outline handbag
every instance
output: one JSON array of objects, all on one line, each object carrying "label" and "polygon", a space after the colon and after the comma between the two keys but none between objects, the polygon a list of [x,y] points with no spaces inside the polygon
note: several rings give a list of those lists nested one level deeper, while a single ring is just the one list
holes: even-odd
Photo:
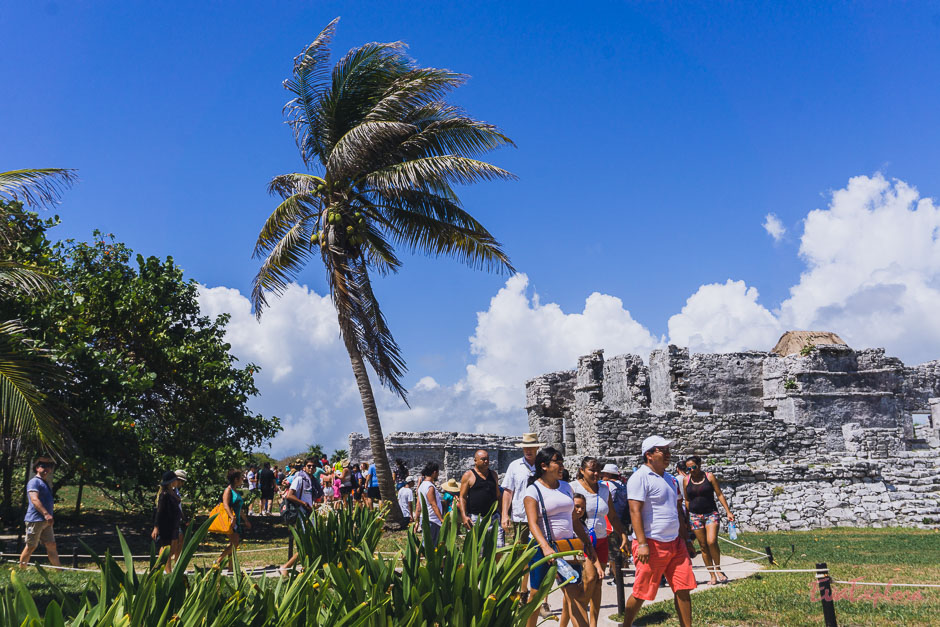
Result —
[{"label": "handbag", "polygon": [[[583,545],[579,538],[561,540],[558,544],[554,541],[543,497],[537,483],[534,482],[541,506],[543,523],[545,527],[548,543],[557,551],[583,549]],[[568,563],[567,559],[555,559],[556,571],[556,580],[562,586],[570,584],[577,585],[581,583],[581,572],[576,568]],[[563,542],[570,548],[563,549],[558,545]]]},{"label": "handbag", "polygon": [[233,522],[230,518],[222,502],[220,502],[210,511],[210,518],[215,515],[215,518],[209,526],[209,532],[229,535],[232,532]]}]

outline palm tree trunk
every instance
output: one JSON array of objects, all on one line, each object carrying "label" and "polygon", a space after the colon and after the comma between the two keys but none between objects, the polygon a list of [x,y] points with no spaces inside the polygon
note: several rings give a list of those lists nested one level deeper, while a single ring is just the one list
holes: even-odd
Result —
[{"label": "palm tree trunk", "polygon": [[[385,446],[384,436],[377,409],[370,380],[361,354],[353,339],[341,332],[351,362],[352,368],[360,393],[367,427],[382,500],[390,504],[388,523],[400,527],[404,525],[404,519],[396,497],[396,492]],[[342,319],[339,326],[343,328]]]}]

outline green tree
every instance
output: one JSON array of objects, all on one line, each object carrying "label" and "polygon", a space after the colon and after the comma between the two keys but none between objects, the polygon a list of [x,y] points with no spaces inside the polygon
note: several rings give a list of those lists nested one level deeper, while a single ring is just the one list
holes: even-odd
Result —
[{"label": "green tree", "polygon": [[191,476],[187,492],[199,500],[215,498],[226,469],[246,464],[250,451],[272,437],[280,429],[277,418],[266,418],[247,409],[247,401],[257,393],[253,377],[259,368],[251,363],[239,368],[224,339],[226,315],[213,320],[200,314],[196,281],[187,281],[172,258],[134,256],[129,248],[98,232],[91,243],[67,241],[52,246],[53,266],[62,286],[46,299],[22,299],[4,305],[19,307],[18,316],[37,330],[37,336],[72,372],[66,384],[48,392],[73,411],[64,424],[73,435],[80,454],[58,478],[58,487],[77,477],[80,486],[87,481],[100,485],[124,505],[148,504],[161,474],[168,469],[185,468]]},{"label": "green tree", "polygon": [[330,462],[334,464],[340,462],[348,457],[348,451],[345,449],[336,449],[330,457]]},{"label": "green tree", "polygon": [[449,70],[419,67],[405,53],[403,43],[372,43],[353,49],[329,70],[329,45],[336,23],[334,19],[294,61],[293,76],[283,83],[294,96],[284,108],[305,165],[312,173],[293,173],[274,177],[268,191],[283,198],[261,229],[255,248],[256,257],[264,259],[254,282],[252,302],[260,318],[270,293],[281,294],[311,258],[318,255],[324,265],[343,340],[359,390],[383,499],[393,503],[392,520],[401,521],[380,421],[366,365],[371,365],[380,382],[408,402],[402,380],[406,364],[387,324],[372,288],[372,273],[383,275],[400,270],[401,262],[394,249],[401,246],[413,253],[454,257],[474,267],[512,271],[508,258],[492,235],[463,208],[453,186],[487,180],[515,178],[509,172],[475,158],[479,154],[513,143],[493,125],[472,119],[459,108],[447,103],[443,98],[467,79]]}]

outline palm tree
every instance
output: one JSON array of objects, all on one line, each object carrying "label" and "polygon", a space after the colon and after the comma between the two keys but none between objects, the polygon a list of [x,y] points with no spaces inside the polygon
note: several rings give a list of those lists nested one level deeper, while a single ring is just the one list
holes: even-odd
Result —
[{"label": "palm tree", "polygon": [[292,173],[274,177],[268,190],[282,199],[261,229],[253,255],[264,260],[253,282],[252,303],[259,318],[270,294],[279,295],[317,253],[323,262],[341,333],[359,390],[383,499],[391,502],[393,520],[401,520],[377,408],[366,366],[367,361],[381,382],[408,403],[402,380],[406,366],[373,291],[371,275],[397,272],[401,265],[395,246],[429,255],[454,257],[472,266],[499,271],[513,271],[508,258],[492,235],[463,208],[452,186],[515,176],[474,156],[513,143],[494,126],[474,119],[443,99],[468,77],[444,69],[420,68],[404,52],[404,43],[370,43],[351,50],[330,71],[328,50],[338,17],[294,60],[293,76],[283,84],[293,95],[284,110],[306,167],[314,173]]},{"label": "palm tree", "polygon": [[[36,382],[44,378],[47,383],[61,378],[62,374],[47,351],[38,347],[28,338],[27,331],[18,321],[0,321],[0,438],[4,455],[14,457],[24,439],[60,456],[67,446],[68,439],[46,397]],[[63,190],[75,180],[74,170],[50,168],[46,169],[28,169],[0,172],[0,200],[20,200],[33,206],[48,206],[57,202]],[[8,297],[13,293],[31,295],[47,293],[51,288],[54,277],[36,267],[7,259],[0,259],[0,298]],[[0,254],[5,255],[18,236],[15,224],[11,221],[5,205],[0,202]]]}]

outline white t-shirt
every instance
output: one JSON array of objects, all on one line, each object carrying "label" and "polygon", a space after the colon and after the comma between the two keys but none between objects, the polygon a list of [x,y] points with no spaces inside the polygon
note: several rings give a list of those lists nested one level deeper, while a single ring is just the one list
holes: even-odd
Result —
[{"label": "white t-shirt", "polygon": [[677,505],[679,498],[676,479],[666,471],[662,477],[644,463],[627,481],[628,499],[643,502],[642,512],[643,528],[646,538],[668,543],[678,538],[679,528]]},{"label": "white t-shirt", "polygon": [[513,522],[526,522],[526,516],[524,506],[524,499],[529,478],[534,474],[535,469],[534,465],[530,465],[523,457],[510,463],[504,476],[501,487],[512,492],[511,511],[511,518]]},{"label": "white t-shirt", "polygon": [[579,480],[571,482],[571,489],[575,493],[584,495],[586,500],[586,511],[587,515],[586,526],[589,531],[593,526],[597,539],[604,538],[608,535],[606,522],[606,518],[609,512],[609,500],[610,496],[609,487],[598,481],[598,494],[591,493],[582,485]]},{"label": "white t-shirt", "polygon": [[404,517],[409,518],[411,517],[411,504],[414,500],[414,493],[412,488],[410,488],[406,485],[401,488],[398,492],[397,498]]},{"label": "white t-shirt", "polygon": [[249,490],[255,490],[257,487],[257,482],[256,473],[250,470],[249,470],[246,475]]},{"label": "white t-shirt", "polygon": [[312,488],[312,481],[305,471],[299,471],[291,478],[290,489],[294,490],[294,494],[303,502],[309,505],[313,505]]},{"label": "white t-shirt", "polygon": [[532,485],[527,487],[523,498],[530,498],[535,500],[539,518],[541,525],[542,513],[542,506],[538,496],[540,491],[550,523],[553,540],[570,539],[576,537],[572,522],[572,514],[574,507],[572,487],[566,482],[561,480],[557,489],[551,489],[537,481]]},{"label": "white t-shirt", "polygon": [[[430,488],[433,487],[433,483],[426,478],[419,487],[418,491],[422,498],[427,502],[427,494]],[[427,507],[429,521],[438,525],[442,525],[442,521],[436,514],[436,513],[429,503]],[[436,503],[439,511],[443,512],[440,490],[436,488],[435,491]]]}]

